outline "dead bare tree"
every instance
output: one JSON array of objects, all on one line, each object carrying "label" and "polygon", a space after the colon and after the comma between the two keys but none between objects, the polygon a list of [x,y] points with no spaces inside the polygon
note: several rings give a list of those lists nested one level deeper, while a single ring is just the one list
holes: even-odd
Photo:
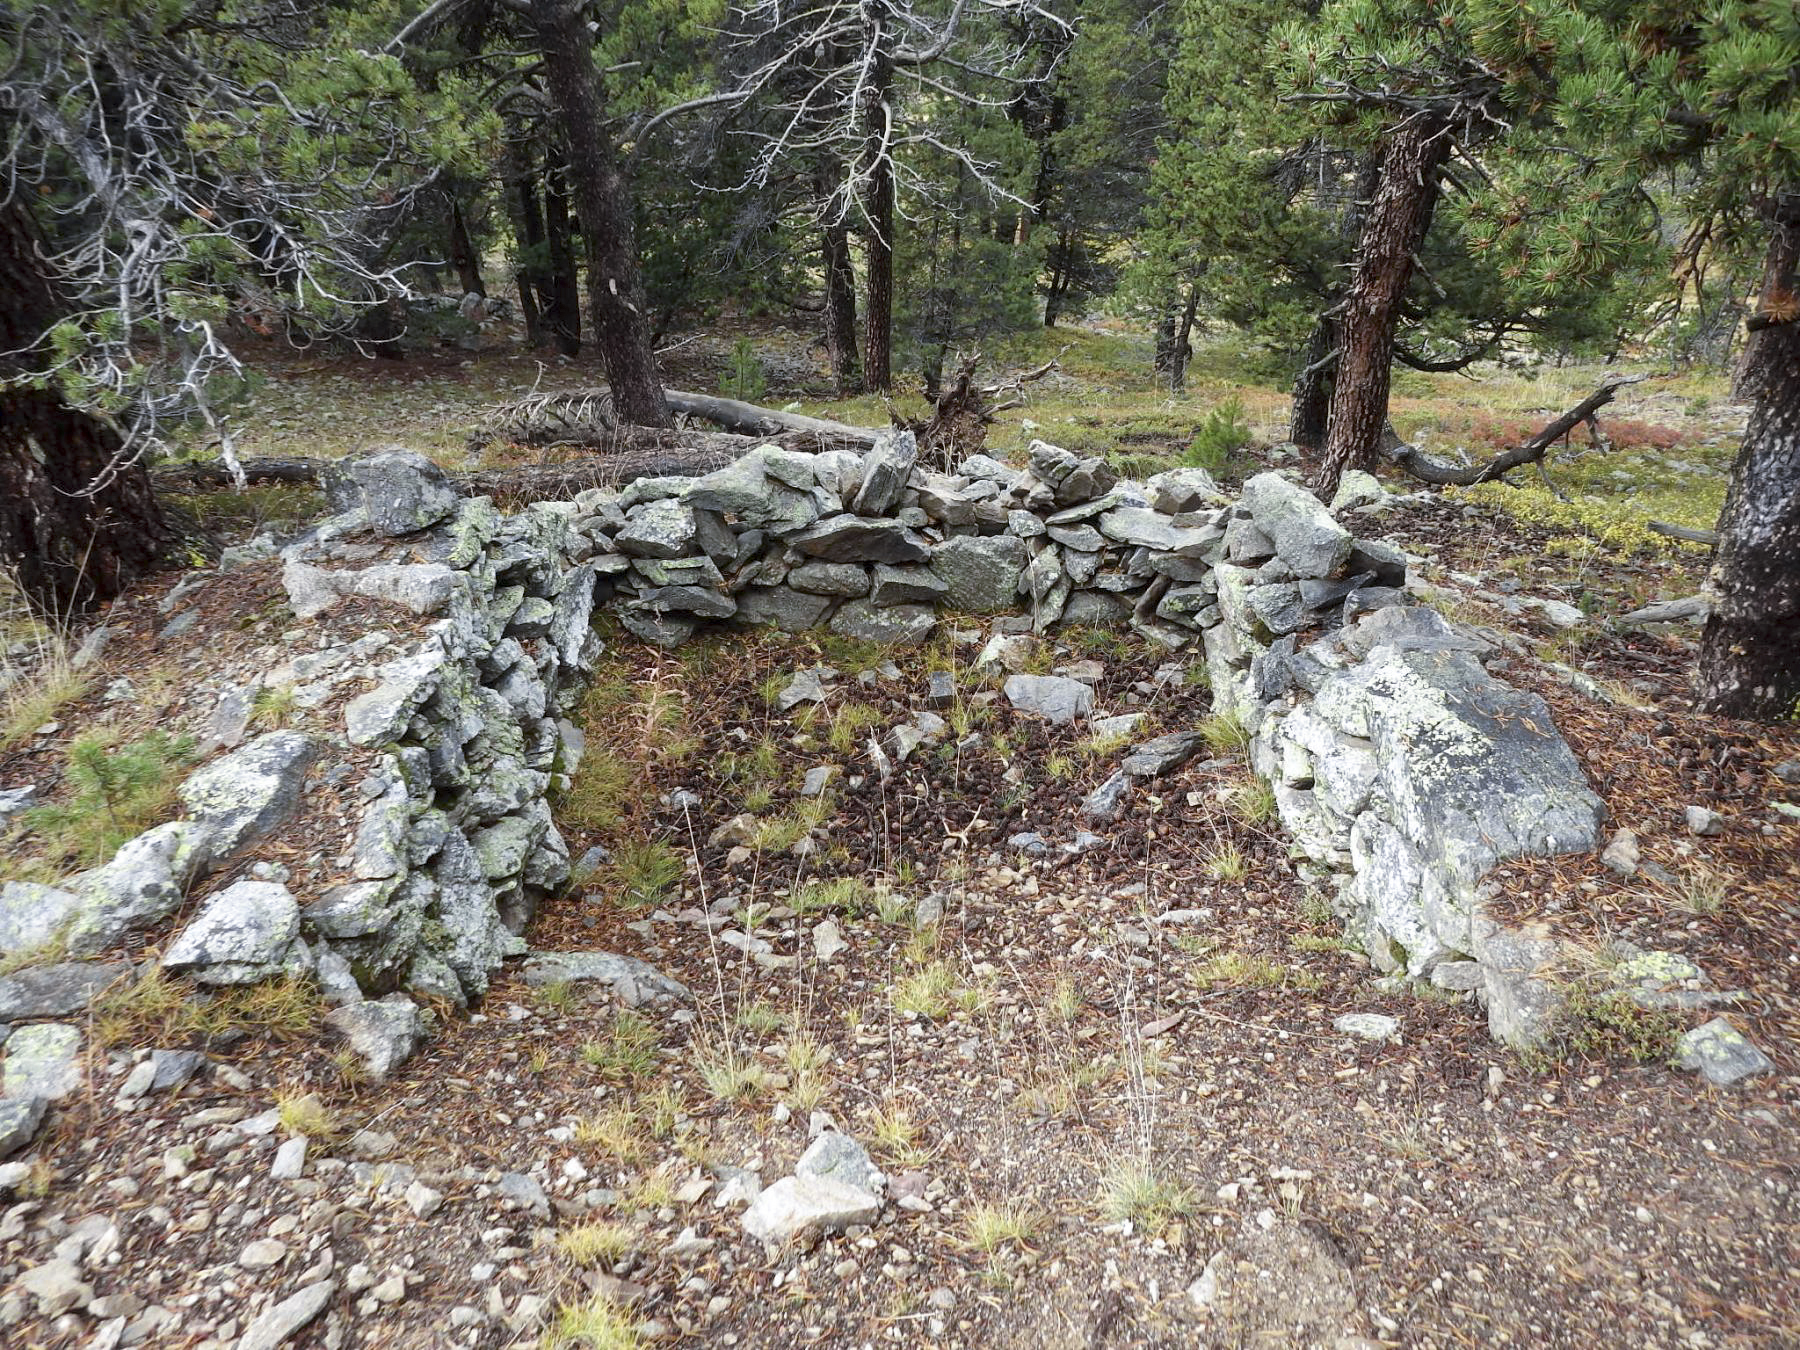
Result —
[{"label": "dead bare tree", "polygon": [[841,325],[855,309],[845,303],[849,256],[839,245],[845,225],[854,223],[865,239],[862,371],[867,388],[884,393],[891,384],[894,237],[910,201],[932,189],[912,158],[927,152],[958,161],[991,197],[1029,212],[1031,206],[1001,185],[995,165],[940,137],[925,107],[944,100],[1005,113],[1012,92],[1028,78],[1044,78],[1037,52],[1048,32],[1066,40],[1072,25],[1035,0],[954,0],[946,12],[932,12],[918,0],[828,0],[806,7],[756,0],[737,12],[728,36],[742,55],[742,66],[729,88],[658,111],[633,136],[640,149],[663,122],[703,109],[751,110],[739,131],[759,142],[744,188],[762,190],[800,166],[809,166],[817,191],[812,210],[821,233],[828,291],[826,316]]},{"label": "dead bare tree", "polygon": [[[434,180],[431,118],[422,116],[392,60],[342,49],[330,53],[339,97],[301,102],[264,74],[267,62],[235,64],[233,54],[251,50],[293,65],[319,55],[329,41],[314,15],[278,4],[228,21],[211,12],[149,7],[104,13],[84,6],[18,5],[0,0],[0,211],[6,212],[10,284],[0,303],[0,396],[30,409],[31,435],[0,440],[0,457],[39,456],[40,469],[13,463],[1,477],[11,484],[43,476],[58,502],[6,515],[0,555],[25,566],[28,587],[58,611],[115,593],[152,558],[159,525],[140,462],[172,426],[199,418],[215,437],[227,466],[236,463],[229,424],[220,413],[218,394],[244,374],[226,336],[233,321],[308,341],[330,331],[353,335],[358,315],[406,290],[400,267],[385,258],[386,235]],[[27,564],[52,535],[82,561],[43,575]]]}]

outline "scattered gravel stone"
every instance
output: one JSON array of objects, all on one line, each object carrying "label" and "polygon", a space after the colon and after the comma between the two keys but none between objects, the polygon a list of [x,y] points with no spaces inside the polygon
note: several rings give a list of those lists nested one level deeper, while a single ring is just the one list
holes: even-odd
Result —
[{"label": "scattered gravel stone", "polygon": [[20,1275],[15,1286],[34,1300],[38,1312],[45,1317],[57,1317],[66,1312],[88,1308],[94,1296],[91,1286],[81,1281],[79,1268],[74,1261],[60,1258],[43,1262]]},{"label": "scattered gravel stone", "polygon": [[102,990],[131,975],[132,967],[125,962],[69,962],[23,968],[0,980],[0,1022],[11,1022],[36,1018],[65,1016],[82,1011]]},{"label": "scattered gravel stone", "polygon": [[25,1147],[35,1136],[43,1121],[48,1103],[41,1097],[19,1097],[9,1096],[0,1097],[0,1159],[8,1157]]},{"label": "scattered gravel stone", "polygon": [[349,1041],[350,1047],[373,1079],[380,1081],[412,1056],[425,1036],[417,1006],[403,995],[390,995],[379,1001],[366,1001],[334,1009],[325,1019],[326,1023]]},{"label": "scattered gravel stone", "polygon": [[304,1173],[309,1141],[303,1136],[287,1140],[277,1149],[270,1173],[272,1180],[298,1180]]},{"label": "scattered gravel stone", "polygon": [[408,1207],[418,1219],[429,1219],[443,1206],[445,1197],[442,1193],[418,1181],[413,1181],[404,1191],[404,1200]]},{"label": "scattered gravel stone", "polygon": [[1341,1015],[1335,1019],[1333,1025],[1336,1030],[1367,1040],[1397,1042],[1401,1039],[1398,1020],[1391,1016],[1369,1013],[1351,1013]]},{"label": "scattered gravel stone", "polygon": [[879,1196],[885,1188],[886,1176],[876,1167],[866,1149],[851,1136],[832,1129],[823,1133],[809,1146],[796,1165],[795,1172],[799,1178],[833,1180]]},{"label": "scattered gravel stone", "polygon": [[277,1239],[266,1238],[253,1241],[246,1245],[238,1257],[238,1264],[249,1270],[265,1270],[279,1264],[287,1254],[287,1246]]},{"label": "scattered gravel stone", "polygon": [[1089,685],[1066,677],[1014,674],[1007,678],[1004,685],[1005,697],[1020,711],[1041,716],[1054,725],[1065,725],[1092,713],[1095,700],[1094,691]]},{"label": "scattered gravel stone", "polygon": [[1768,1057],[1724,1017],[1718,1017],[1685,1033],[1677,1043],[1676,1063],[1682,1068],[1698,1072],[1709,1082],[1718,1086],[1731,1086],[1747,1078],[1773,1071],[1775,1067]]},{"label": "scattered gravel stone", "polygon": [[1636,834],[1628,829],[1623,828],[1616,830],[1601,856],[1603,864],[1620,876],[1631,877],[1637,873],[1640,861],[1640,854]]},{"label": "scattered gravel stone", "polygon": [[1691,805],[1685,808],[1684,815],[1686,826],[1691,834],[1703,837],[1714,837],[1724,834],[1726,826],[1725,820],[1719,813],[1698,805]]},{"label": "scattered gravel stone", "polygon": [[286,1299],[274,1305],[251,1322],[239,1340],[235,1350],[275,1350],[317,1317],[329,1303],[336,1289],[335,1280],[325,1279],[306,1286]]}]

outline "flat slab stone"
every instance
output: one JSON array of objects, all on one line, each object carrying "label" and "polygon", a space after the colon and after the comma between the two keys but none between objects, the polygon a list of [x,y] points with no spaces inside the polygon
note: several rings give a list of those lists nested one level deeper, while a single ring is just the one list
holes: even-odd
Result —
[{"label": "flat slab stone", "polygon": [[1276,553],[1301,578],[1328,578],[1336,575],[1350,556],[1353,540],[1351,533],[1334,520],[1326,506],[1309,491],[1270,471],[1251,477],[1243,486],[1242,505],[1249,511],[1257,528],[1272,542]]},{"label": "flat slab stone", "polygon": [[23,968],[0,980],[0,1022],[64,1016],[82,1011],[103,990],[131,974],[132,967],[126,962],[74,962]]},{"label": "flat slab stone", "polygon": [[638,1002],[657,997],[685,1000],[692,997],[687,987],[646,962],[629,956],[603,951],[535,952],[524,966],[522,974],[526,984],[536,987],[552,984],[595,982],[608,984],[624,993],[634,989],[638,997],[627,1001]]},{"label": "flat slab stone", "polygon": [[212,897],[163,954],[163,966],[206,984],[235,984],[250,983],[284,972],[306,948],[299,941],[299,906],[287,887],[273,882],[240,880]]},{"label": "flat slab stone", "polygon": [[212,833],[208,844],[216,857],[224,858],[260,840],[284,823],[297,807],[305,776],[317,755],[317,745],[310,737],[289,730],[266,734],[192,774],[177,791],[188,812]]},{"label": "flat slab stone", "polygon": [[36,1023],[16,1028],[4,1045],[5,1060],[0,1072],[0,1096],[16,1099],[40,1098],[51,1101],[59,1100],[82,1088],[83,1080],[80,1058],[82,1035],[79,1027],[61,1023]]},{"label": "flat slab stone", "polygon": [[818,521],[814,526],[791,537],[790,542],[808,556],[841,563],[921,563],[929,560],[931,552],[925,542],[897,519],[864,517],[840,513]]},{"label": "flat slab stone", "polygon": [[1091,715],[1096,697],[1090,685],[1062,676],[1015,674],[1007,678],[1003,687],[1007,699],[1018,710],[1043,717],[1054,725],[1063,725]]},{"label": "flat slab stone", "polygon": [[880,606],[869,600],[847,602],[834,616],[830,625],[831,630],[844,636],[891,645],[906,645],[923,641],[937,626],[936,612],[928,606],[907,604]]},{"label": "flat slab stone", "polygon": [[748,1234],[768,1243],[781,1244],[805,1235],[840,1232],[853,1225],[872,1223],[878,1216],[882,1205],[876,1194],[828,1177],[793,1177],[783,1178],[761,1192],[745,1213],[742,1221]]}]

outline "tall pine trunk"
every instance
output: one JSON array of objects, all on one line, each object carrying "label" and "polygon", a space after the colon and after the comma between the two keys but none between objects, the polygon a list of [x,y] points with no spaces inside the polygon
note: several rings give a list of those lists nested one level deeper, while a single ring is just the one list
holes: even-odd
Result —
[{"label": "tall pine trunk", "polygon": [[1351,282],[1342,310],[1340,347],[1318,487],[1329,496],[1344,471],[1373,468],[1387,418],[1394,344],[1401,303],[1416,266],[1416,256],[1428,230],[1439,193],[1439,173],[1452,147],[1446,124],[1438,117],[1417,113],[1388,134],[1381,152],[1379,183],[1358,234]]},{"label": "tall pine trunk", "polygon": [[544,317],[561,354],[572,357],[579,354],[582,340],[582,327],[578,269],[572,245],[573,234],[567,194],[560,171],[550,170],[546,175],[544,201],[544,225],[549,266],[548,286],[543,305]]},{"label": "tall pine trunk", "polygon": [[[39,612],[57,618],[116,596],[155,564],[170,536],[142,464],[113,469],[124,450],[119,437],[107,424],[67,404],[55,390],[0,386],[0,560]],[[35,342],[64,312],[54,282],[43,272],[36,247],[37,232],[21,206],[0,206],[0,353],[20,351]],[[0,355],[0,380],[27,373]]]},{"label": "tall pine trunk", "polygon": [[459,284],[464,294],[474,293],[485,297],[487,292],[480,271],[478,251],[469,232],[465,216],[456,197],[451,194],[449,217],[449,257],[458,274]]},{"label": "tall pine trunk", "polygon": [[[1702,635],[1699,677],[1701,707],[1712,713],[1765,720],[1780,720],[1800,713],[1800,319],[1791,318],[1759,330],[1753,347],[1759,370],[1755,401],[1735,463],[1719,528],[1720,543],[1713,567],[1714,607]],[[1763,313],[1769,310],[1768,297],[1793,297],[1800,275],[1791,230],[1776,227],[1765,259]]]},{"label": "tall pine trunk", "polygon": [[1179,393],[1185,390],[1186,372],[1193,355],[1191,336],[1196,317],[1199,297],[1198,279],[1189,282],[1187,298],[1174,337],[1170,378],[1171,391]]},{"label": "tall pine trunk", "polygon": [[632,203],[626,179],[606,131],[592,41],[575,0],[530,0],[530,10],[544,64],[545,81],[560,117],[577,216],[581,225],[588,269],[589,314],[595,343],[605,367],[616,413],[623,420],[648,427],[672,426],[653,358],[645,295],[635,247]]},{"label": "tall pine trunk", "polygon": [[[1765,313],[1782,302],[1793,304],[1795,267],[1800,264],[1800,194],[1791,194],[1780,206],[1772,223],[1772,235],[1756,310]],[[1760,397],[1763,386],[1774,374],[1779,330],[1771,328],[1751,333],[1734,372],[1731,396],[1735,402],[1753,403]],[[1787,289],[1782,289],[1784,275]]]},{"label": "tall pine trunk", "polygon": [[854,268],[851,255],[848,223],[833,208],[833,198],[841,182],[842,164],[835,156],[821,155],[814,174],[814,197],[822,222],[820,240],[825,289],[823,318],[825,338],[835,390],[840,398],[862,393],[858,342]]},{"label": "tall pine trunk", "polygon": [[1334,351],[1339,340],[1339,327],[1335,316],[1322,315],[1315,323],[1301,357],[1302,365],[1295,378],[1292,396],[1289,439],[1304,451],[1317,454],[1325,444],[1333,386]]},{"label": "tall pine trunk", "polygon": [[864,380],[869,392],[888,393],[891,383],[895,186],[891,155],[888,96],[894,72],[884,32],[870,75],[863,115],[864,151],[864,212],[867,234],[864,322]]}]

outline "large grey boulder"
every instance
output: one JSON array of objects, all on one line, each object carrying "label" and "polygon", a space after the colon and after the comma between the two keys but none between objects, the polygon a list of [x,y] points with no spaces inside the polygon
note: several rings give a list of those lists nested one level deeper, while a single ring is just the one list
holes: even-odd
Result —
[{"label": "large grey boulder", "polygon": [[811,490],[816,480],[816,457],[762,445],[728,465],[693,481],[683,496],[690,506],[735,517],[741,528],[765,530],[780,536],[806,528],[818,518],[819,508]]},{"label": "large grey boulder", "polygon": [[297,809],[305,776],[318,751],[314,740],[298,732],[278,731],[266,734],[195,772],[177,790],[189,813],[208,834],[207,847],[215,859],[227,858],[262,839],[286,822]]},{"label": "large grey boulder", "polygon": [[33,882],[9,881],[0,886],[0,954],[10,955],[40,950],[59,938],[66,931],[82,904],[80,897],[69,891]]},{"label": "large grey boulder", "polygon": [[4,1065],[0,1067],[0,1096],[13,1099],[60,1100],[79,1090],[84,1082],[80,1059],[82,1033],[78,1027],[63,1023],[46,1022],[17,1027],[6,1041]]},{"label": "large grey boulder", "polygon": [[1064,725],[1092,714],[1095,699],[1093,687],[1068,677],[1021,674],[1012,674],[1005,680],[1003,690],[1010,703],[1020,711],[1040,716],[1054,725]]},{"label": "large grey boulder", "polygon": [[179,908],[191,880],[213,857],[215,835],[205,821],[176,821],[156,827],[124,843],[109,862],[83,875],[77,882],[82,906],[67,927],[67,947],[73,954],[90,954],[107,949],[129,934],[144,931],[165,921]]},{"label": "large grey boulder", "polygon": [[946,595],[949,588],[944,579],[928,568],[919,566],[898,566],[879,564],[874,568],[871,600],[874,605],[882,607],[905,604],[934,604]]},{"label": "large grey boulder", "polygon": [[767,587],[750,587],[736,596],[738,606],[735,618],[741,622],[773,626],[784,631],[804,631],[822,622],[834,603],[832,597],[798,592],[786,585]]},{"label": "large grey boulder", "polygon": [[404,449],[396,449],[341,463],[326,476],[326,492],[335,512],[364,508],[371,528],[381,535],[400,536],[424,530],[454,514],[461,498],[443,470],[424,456]]},{"label": "large grey boulder", "polygon": [[371,1078],[377,1081],[383,1080],[416,1052],[425,1034],[418,1007],[404,995],[392,994],[381,1000],[353,1003],[335,1009],[325,1017],[326,1024],[348,1041],[350,1050],[356,1055]]},{"label": "large grey boulder", "polygon": [[310,968],[311,954],[300,940],[299,906],[286,887],[274,882],[239,880],[211,898],[165,952],[162,963],[165,968],[206,984],[243,984]]},{"label": "large grey boulder", "polygon": [[419,649],[378,667],[378,688],[353,698],[345,707],[346,736],[354,747],[378,744],[398,737],[419,708],[438,691],[449,658],[435,638],[421,645]]},{"label": "large grey boulder", "polygon": [[835,563],[815,560],[795,568],[788,574],[787,585],[795,590],[815,595],[854,598],[868,595],[870,588],[869,572],[863,566],[852,563]]},{"label": "large grey boulder", "polygon": [[1254,476],[1244,484],[1241,500],[1258,530],[1270,540],[1277,555],[1301,577],[1318,578],[1335,576],[1349,558],[1353,541],[1350,532],[1336,522],[1325,505],[1305,489],[1270,471]]},{"label": "large grey boulder", "polygon": [[1197,510],[1203,507],[1227,504],[1230,499],[1218,486],[1206,469],[1198,467],[1188,467],[1169,470],[1153,475],[1144,483],[1153,509],[1171,515]]},{"label": "large grey boulder", "polygon": [[793,536],[790,542],[809,556],[836,562],[916,563],[929,560],[930,550],[925,542],[897,519],[869,518],[848,514],[838,514],[819,521],[812,527]]},{"label": "large grey boulder", "polygon": [[945,600],[951,607],[964,612],[982,614],[1011,610],[1017,606],[1020,576],[1028,560],[1025,543],[1014,535],[1005,534],[989,536],[958,535],[932,550],[931,569],[946,582]]}]

